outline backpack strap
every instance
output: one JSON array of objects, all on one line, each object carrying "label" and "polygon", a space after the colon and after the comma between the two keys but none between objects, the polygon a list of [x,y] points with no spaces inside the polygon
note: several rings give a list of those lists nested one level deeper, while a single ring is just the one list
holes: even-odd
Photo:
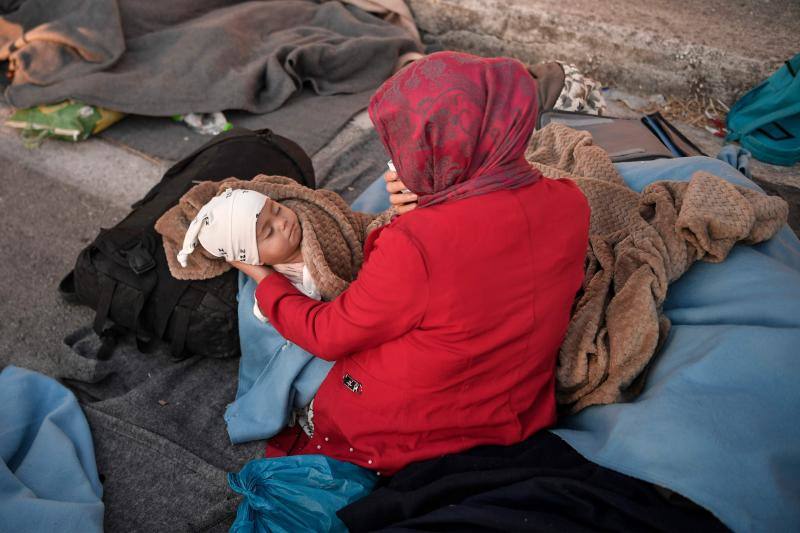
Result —
[{"label": "backpack strap", "polygon": [[173,312],[173,325],[171,345],[171,353],[174,358],[179,360],[187,358],[184,354],[186,342],[191,315],[202,300],[203,292],[198,290],[188,292],[183,302],[186,305],[175,305]]},{"label": "backpack strap", "polygon": [[149,294],[140,293],[136,299],[134,307],[135,334],[137,349],[143,353],[150,353],[156,346],[159,339],[156,335],[149,336],[145,335],[146,328],[142,324],[142,313]]},{"label": "backpack strap", "polygon": [[[104,346],[108,342],[110,347],[105,351],[108,358],[120,333],[125,329],[116,325],[106,326],[111,308],[114,292],[118,284],[117,280],[105,274],[98,272],[99,296],[93,327],[96,334],[104,340]],[[133,314],[136,326],[134,331],[138,350],[144,353],[151,352],[158,342],[158,337],[145,335],[146,328],[142,325],[141,317],[148,294],[140,293],[134,302]]]},{"label": "backpack strap", "polygon": [[63,301],[67,303],[74,304],[80,303],[80,300],[76,292],[74,274],[74,269],[69,271],[69,272],[60,282],[57,289]]},{"label": "backpack strap", "polygon": [[114,325],[102,331],[104,332],[100,337],[101,341],[101,345],[96,355],[98,360],[107,360],[112,354],[118,343],[119,338],[125,335],[126,331],[122,326]]},{"label": "backpack strap", "polygon": [[157,297],[157,302],[154,301],[156,309],[153,315],[153,328],[155,336],[164,339],[167,332],[170,320],[174,313],[179,308],[178,304],[191,285],[185,281],[161,278],[158,293],[152,297]]},{"label": "backpack strap", "polygon": [[116,280],[102,273],[98,272],[98,276],[99,294],[93,328],[95,332],[98,336],[102,336],[105,330],[105,324],[108,318],[114,291],[117,284]]}]

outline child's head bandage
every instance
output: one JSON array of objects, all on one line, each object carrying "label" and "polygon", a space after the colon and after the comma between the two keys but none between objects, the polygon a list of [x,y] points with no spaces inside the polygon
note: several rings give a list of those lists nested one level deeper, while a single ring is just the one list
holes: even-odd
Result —
[{"label": "child's head bandage", "polygon": [[260,264],[256,234],[256,224],[258,217],[268,197],[258,192],[244,189],[228,189],[204,205],[190,225],[183,242],[183,246],[177,256],[179,263],[185,268],[188,264],[188,257],[200,243],[206,251],[217,257],[222,257],[229,261],[235,260],[254,265]]}]

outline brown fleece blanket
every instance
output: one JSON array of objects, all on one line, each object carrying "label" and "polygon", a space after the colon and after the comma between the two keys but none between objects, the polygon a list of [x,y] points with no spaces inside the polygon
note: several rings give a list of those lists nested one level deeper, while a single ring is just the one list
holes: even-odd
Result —
[{"label": "brown fleece blanket", "polygon": [[304,261],[324,300],[332,300],[355,279],[363,261],[363,244],[368,232],[389,220],[394,211],[390,210],[380,215],[354,212],[338,194],[329,190],[315,190],[305,187],[287,177],[259,175],[249,181],[230,178],[220,182],[207,181],[194,186],[180,199],[179,203],[161,216],[154,227],[162,236],[166,255],[172,275],[179,279],[206,279],[214,277],[232,268],[225,260],[203,253],[202,246],[189,256],[188,266],[184,268],[177,262],[177,255],[191,221],[208,201],[227,188],[256,190],[291,209],[297,214],[303,233],[301,248]]},{"label": "brown fleece blanket", "polygon": [[753,244],[769,239],[787,222],[788,206],[784,200],[737,186],[705,172],[694,173],[689,182],[661,181],[652,183],[639,194],[627,187],[604,150],[593,145],[589,132],[576,131],[559,124],[551,124],[533,135],[526,158],[548,177],[573,179],[586,196],[591,207],[590,236],[584,281],[558,358],[557,395],[559,403],[571,414],[591,405],[625,401],[641,390],[646,368],[669,330],[670,324],[662,310],[669,284],[679,278],[695,261],[722,262],[736,243]]}]

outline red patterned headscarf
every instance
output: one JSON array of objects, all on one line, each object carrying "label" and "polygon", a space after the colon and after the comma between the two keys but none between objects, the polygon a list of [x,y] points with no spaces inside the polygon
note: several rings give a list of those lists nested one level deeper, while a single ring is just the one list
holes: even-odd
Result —
[{"label": "red patterned headscarf", "polygon": [[441,52],[425,57],[404,68],[383,84],[372,98],[369,107],[369,114],[402,180],[408,188],[419,196],[419,206],[428,206],[503,189],[513,189],[533,183],[542,176],[523,157],[535,124],[538,111],[536,82],[521,63],[509,58],[484,58],[456,52]]}]

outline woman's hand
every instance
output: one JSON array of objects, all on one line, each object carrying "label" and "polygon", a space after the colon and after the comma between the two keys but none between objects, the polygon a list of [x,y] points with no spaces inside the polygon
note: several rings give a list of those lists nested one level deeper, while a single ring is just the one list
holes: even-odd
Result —
[{"label": "woman's hand", "polygon": [[263,265],[252,265],[237,261],[229,261],[231,265],[250,277],[258,284],[260,282],[274,271],[271,267]]},{"label": "woman's hand", "polygon": [[397,173],[392,171],[388,171],[383,175],[386,182],[386,189],[389,194],[390,203],[394,206],[399,214],[403,214],[416,208],[418,204],[418,198],[416,194],[409,192],[401,192],[407,189],[404,183],[398,179]]}]

